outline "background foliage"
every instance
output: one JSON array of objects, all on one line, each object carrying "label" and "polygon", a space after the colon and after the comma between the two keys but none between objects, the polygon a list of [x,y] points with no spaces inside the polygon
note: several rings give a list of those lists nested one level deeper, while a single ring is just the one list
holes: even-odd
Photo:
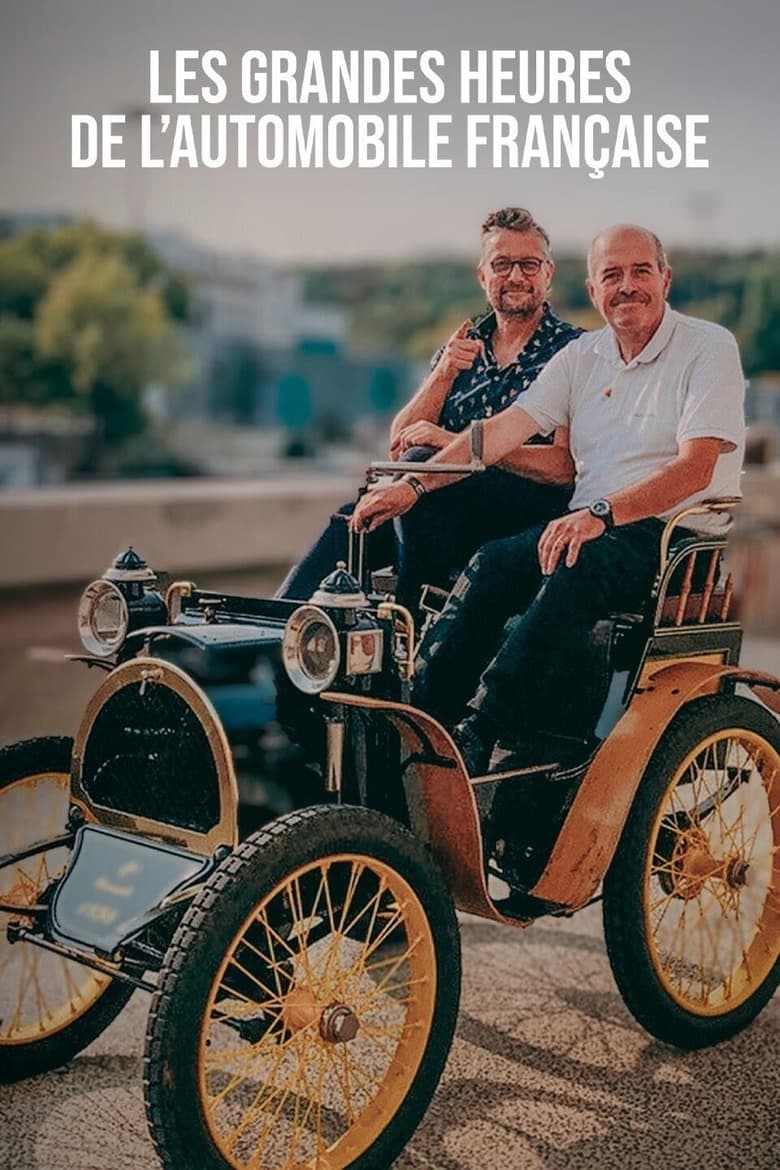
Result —
[{"label": "background foliage", "polygon": [[0,243],[0,405],[59,406],[91,417],[95,426],[90,461],[99,460],[101,451],[143,431],[145,423],[142,406],[143,388],[152,380],[174,385],[183,370],[175,325],[188,317],[187,285],[165,268],[141,237],[115,233],[86,222],[52,229],[30,231]]},{"label": "background foliage", "polygon": [[[305,270],[306,292],[310,299],[345,306],[352,316],[354,343],[361,348],[392,350],[416,359],[427,359],[444,337],[465,318],[485,311],[475,279],[473,262],[431,258],[427,261],[390,265],[379,264]],[[737,334],[747,374],[780,370],[780,254],[728,254],[681,252],[669,256],[674,273],[671,302],[677,309],[721,323]],[[551,298],[558,313],[588,328],[599,328],[602,323],[590,305],[584,285],[584,258],[564,257],[558,260]]]}]

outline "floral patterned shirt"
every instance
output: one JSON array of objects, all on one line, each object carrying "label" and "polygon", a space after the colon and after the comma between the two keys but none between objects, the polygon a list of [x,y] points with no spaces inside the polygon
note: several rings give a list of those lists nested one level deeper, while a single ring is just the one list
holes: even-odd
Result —
[{"label": "floral patterned shirt", "polygon": [[[492,349],[492,337],[496,323],[495,313],[491,312],[473,326],[467,336],[484,341],[485,356],[480,352],[471,368],[459,373],[446,397],[438,421],[439,425],[452,432],[461,432],[475,419],[486,418],[502,411],[528,389],[553,355],[584,331],[561,320],[545,301],[540,325],[514,361],[503,367],[499,367]],[[435,366],[444,350],[442,346],[432,358],[431,369]]]}]

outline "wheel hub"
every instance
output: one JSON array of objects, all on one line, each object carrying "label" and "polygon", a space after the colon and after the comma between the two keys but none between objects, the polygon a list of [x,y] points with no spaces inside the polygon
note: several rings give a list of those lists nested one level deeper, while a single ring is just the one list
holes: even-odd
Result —
[{"label": "wheel hub", "polygon": [[3,890],[1,894],[3,901],[17,906],[20,911],[36,903],[38,891],[36,884],[28,875],[21,870],[17,870],[15,883],[6,890]]},{"label": "wheel hub", "polygon": [[290,1032],[298,1032],[317,1023],[322,1013],[322,1008],[310,988],[303,986],[295,986],[286,995],[281,1014],[286,1029]]},{"label": "wheel hub", "polygon": [[733,857],[727,862],[725,879],[727,883],[732,889],[736,889],[746,885],[749,868],[749,863],[743,859],[738,857]]},{"label": "wheel hub", "polygon": [[359,1030],[359,1020],[355,1013],[348,1007],[342,1004],[335,1004],[325,1009],[320,1019],[320,1034],[327,1043],[342,1044],[347,1043],[355,1038]]},{"label": "wheel hub", "polygon": [[710,879],[720,880],[733,890],[745,885],[749,864],[738,855],[733,854],[726,858],[717,858],[711,852],[709,835],[697,825],[680,834],[671,858],[672,870],[671,882],[672,892],[686,901],[698,897]]},{"label": "wheel hub", "polygon": [[[0,891],[0,897],[5,913],[14,913],[14,918],[8,922],[8,937],[10,942],[18,941],[12,935],[14,930],[33,926],[36,919],[36,913],[40,914],[44,908],[40,906],[36,883],[22,871],[17,871],[16,881],[7,891]],[[29,909],[29,913],[24,912]]]},{"label": "wheel hub", "polygon": [[317,1026],[322,1040],[330,1044],[346,1044],[356,1037],[360,1026],[358,1018],[354,1011],[344,1003],[334,1003],[324,1006],[308,986],[295,986],[286,996],[281,1015],[287,1031],[293,1033]]}]

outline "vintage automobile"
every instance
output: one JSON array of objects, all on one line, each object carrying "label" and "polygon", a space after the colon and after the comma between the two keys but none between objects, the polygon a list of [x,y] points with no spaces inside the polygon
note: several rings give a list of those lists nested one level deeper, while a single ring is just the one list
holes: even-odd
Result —
[{"label": "vintage automobile", "polygon": [[[495,755],[489,774],[470,778],[448,729],[411,703],[416,631],[408,614],[388,597],[367,596],[356,564],[338,567],[305,604],[200,594],[192,585],[174,584],[163,602],[146,567],[128,562],[86,590],[80,613],[90,659],[110,663],[73,742],[52,738],[24,742],[0,751],[0,1079],[16,1080],[64,1063],[102,1032],[138,987],[152,994],[143,1071],[147,1116],[159,1158],[169,1169],[387,1170],[417,1126],[443,1071],[456,1023],[461,982],[457,908],[512,927],[525,927],[543,915],[568,915],[602,897],[607,951],[618,987],[634,1017],[658,1039],[690,1050],[717,1043],[748,1026],[780,982],[780,680],[739,666],[741,626],[730,618],[731,584],[719,575],[723,538],[674,540],[688,509],[666,525],[656,582],[643,613],[612,615],[585,649],[583,694],[598,693],[597,746],[585,755],[506,769]],[[213,704],[184,670],[157,652],[173,637],[194,645],[244,646],[275,639],[286,679],[324,736],[321,797],[241,839],[238,794],[229,744]],[[728,509],[732,501],[714,501],[695,510]]]}]

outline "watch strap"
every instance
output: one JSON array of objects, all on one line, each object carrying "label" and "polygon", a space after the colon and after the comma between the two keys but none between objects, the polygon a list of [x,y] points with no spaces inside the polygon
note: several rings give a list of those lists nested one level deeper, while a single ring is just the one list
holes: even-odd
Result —
[{"label": "watch strap", "polygon": [[426,494],[426,489],[420,480],[414,474],[408,474],[403,477],[403,482],[407,483],[412,487],[416,494],[417,498],[420,498]]}]

